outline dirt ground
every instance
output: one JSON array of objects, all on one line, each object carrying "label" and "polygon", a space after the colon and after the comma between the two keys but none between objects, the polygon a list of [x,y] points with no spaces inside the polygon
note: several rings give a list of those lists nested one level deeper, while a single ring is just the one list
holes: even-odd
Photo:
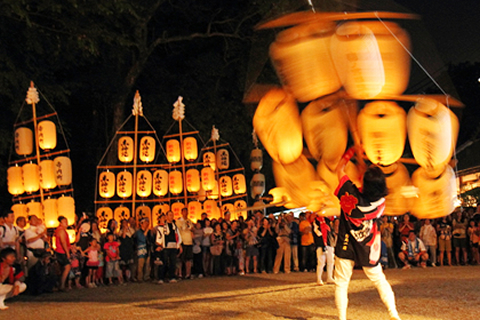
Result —
[{"label": "dirt ground", "polygon": [[[0,319],[18,320],[29,319],[41,320],[46,319],[196,319],[242,319],[246,320],[281,319],[336,319],[333,285],[317,286],[314,281],[315,273],[292,273],[290,274],[261,274],[227,277],[216,277],[181,281],[177,283],[159,285],[150,283],[134,283],[123,286],[116,286],[74,290],[64,293],[56,293],[35,297],[23,296],[5,301],[10,308],[5,311],[0,311]],[[415,268],[410,270],[390,269],[385,272],[396,295],[398,309],[402,320],[438,319],[476,319],[480,319],[480,266],[464,266],[460,267]],[[388,314],[371,282],[367,279],[361,270],[355,270],[350,287],[348,318],[359,320],[389,319]]]}]

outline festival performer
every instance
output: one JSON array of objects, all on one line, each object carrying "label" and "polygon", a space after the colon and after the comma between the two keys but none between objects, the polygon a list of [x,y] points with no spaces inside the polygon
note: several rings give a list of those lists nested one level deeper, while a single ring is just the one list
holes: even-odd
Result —
[{"label": "festival performer", "polygon": [[[385,176],[379,167],[371,165],[366,171],[363,178],[363,186],[361,192],[354,184],[345,173],[345,167],[354,154],[354,149],[350,148],[341,159],[336,169],[339,180],[339,184],[334,194],[340,199],[341,213],[337,242],[335,249],[335,300],[340,320],[346,320],[348,303],[348,287],[355,263],[362,267],[365,274],[374,284],[378,291],[383,302],[386,306],[392,320],[400,320],[396,307],[394,294],[390,285],[386,279],[379,261],[381,250],[381,235],[379,231],[379,220],[385,209],[385,197],[387,192]],[[363,152],[356,152],[360,156]]]}]

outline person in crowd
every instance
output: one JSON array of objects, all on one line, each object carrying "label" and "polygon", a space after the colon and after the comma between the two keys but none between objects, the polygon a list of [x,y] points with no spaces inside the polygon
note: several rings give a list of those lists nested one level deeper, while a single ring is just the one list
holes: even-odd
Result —
[{"label": "person in crowd", "polygon": [[421,267],[424,268],[426,267],[426,262],[429,257],[424,244],[423,241],[416,236],[415,231],[411,230],[408,237],[407,241],[403,243],[399,257],[401,261],[402,261],[404,265],[403,269],[410,269],[412,264],[416,265],[420,264]]},{"label": "person in crowd", "polygon": [[188,208],[182,208],[181,213],[181,217],[176,221],[176,225],[181,235],[182,239],[182,253],[180,256],[180,263],[178,273],[178,275],[181,279],[183,274],[185,279],[191,279],[191,273],[193,261],[193,222],[189,219],[188,214]]},{"label": "person in crowd", "polygon": [[207,219],[205,214],[202,214],[202,218],[205,215],[205,217],[202,221],[204,226],[203,225],[202,233],[202,253],[203,269],[206,276],[212,274],[211,265],[211,261],[212,259],[210,251],[211,241],[211,234],[213,233],[213,229],[211,226],[211,222],[208,218]]},{"label": "person in crowd", "polygon": [[[465,211],[458,210],[454,212],[454,218],[452,222],[453,232],[452,231],[453,239],[453,247],[455,250],[455,259],[457,265],[468,265],[468,256],[467,247],[468,243],[467,234],[468,220],[466,217]],[[460,252],[462,252],[463,261],[461,261]]]},{"label": "person in crowd", "polygon": [[75,239],[76,246],[80,247],[80,249],[82,252],[86,250],[89,246],[89,243],[92,235],[91,230],[91,226],[90,221],[86,215],[83,215],[78,222],[77,226],[76,235],[76,241]]},{"label": "person in crowd", "polygon": [[63,270],[60,278],[59,291],[66,291],[66,281],[71,269],[70,258],[70,242],[69,237],[67,231],[68,223],[67,219],[63,216],[58,216],[59,225],[55,231],[55,238],[56,244],[55,253],[56,259],[58,263]]},{"label": "person in crowd", "polygon": [[259,266],[260,272],[264,273],[268,273],[273,271],[273,265],[274,255],[276,251],[276,236],[275,231],[269,218],[263,218],[261,227],[259,228],[257,233],[259,240],[260,245]]},{"label": "person in crowd", "polygon": [[18,216],[20,217],[17,217],[15,223],[19,233],[19,235],[17,239],[17,243],[16,247],[17,251],[17,262],[21,267],[24,271],[27,271],[26,267],[27,267],[26,257],[27,251],[25,239],[25,229],[27,222],[26,223],[26,218],[22,216]]},{"label": "person in crowd", "polygon": [[26,253],[27,259],[27,269],[29,269],[35,265],[38,259],[42,256],[43,252],[45,252],[46,242],[48,240],[46,227],[38,217],[34,215],[29,216],[29,221],[30,227],[26,229],[24,234],[27,251]]},{"label": "person in crowd", "polygon": [[437,223],[438,242],[439,248],[439,262],[440,266],[444,266],[444,259],[445,251],[447,254],[447,261],[449,266],[452,266],[452,255],[451,257],[452,245],[451,241],[452,235],[452,229],[447,217],[443,216]]},{"label": "person in crowd", "polygon": [[247,221],[247,228],[243,232],[243,236],[245,240],[246,244],[245,272],[245,274],[249,273],[251,269],[250,268],[250,261],[253,261],[253,273],[258,273],[258,258],[259,254],[258,245],[258,239],[257,234],[258,230],[255,225],[255,221],[250,217]]},{"label": "person in crowd", "polygon": [[284,215],[280,215],[278,219],[278,223],[276,225],[275,230],[277,237],[278,248],[276,252],[275,262],[274,264],[273,271],[275,274],[279,273],[282,261],[283,259],[284,268],[284,272],[288,274],[291,272],[291,252],[290,239],[291,229],[289,228],[289,224]]},{"label": "person in crowd", "polygon": [[[107,223],[107,227],[105,233],[105,235],[112,233],[114,237],[114,240],[118,239],[117,238],[117,232],[118,224],[116,220],[114,219],[110,219]],[[105,237],[106,239],[106,236]]]},{"label": "person in crowd", "polygon": [[333,284],[334,282],[333,276],[334,262],[334,250],[332,246],[331,239],[331,234],[332,230],[330,226],[330,220],[327,219],[319,214],[317,214],[312,224],[313,228],[313,232],[314,242],[316,248],[317,266],[316,272],[317,278],[317,285],[323,286],[324,284],[322,277],[325,264],[327,265],[327,284]]},{"label": "person in crowd", "polygon": [[480,231],[477,222],[473,219],[472,218],[469,222],[469,226],[467,230],[469,240],[469,244],[471,251],[471,264],[475,265],[480,263],[479,255],[479,251]]},{"label": "person in crowd", "polygon": [[120,257],[119,252],[119,248],[120,244],[115,240],[115,236],[112,232],[108,233],[106,237],[107,241],[104,245],[104,249],[106,254],[106,272],[105,276],[108,280],[108,285],[113,285],[113,278],[117,279],[119,284],[123,284],[123,279],[121,270],[119,264]]},{"label": "person in crowd", "polygon": [[222,256],[224,252],[225,244],[225,237],[222,228],[221,223],[217,222],[213,227],[214,231],[211,236],[211,245],[210,249],[212,256],[212,263],[213,275],[223,275],[223,265]]},{"label": "person in crowd", "polygon": [[306,272],[314,269],[314,264],[313,260],[315,253],[315,249],[314,240],[312,232],[312,227],[310,219],[310,212],[302,212],[299,217],[300,217],[299,231],[301,236],[301,242],[300,240],[301,248],[301,260],[300,269]]},{"label": "person in crowd", "polygon": [[409,236],[410,231],[414,231],[415,230],[415,226],[414,225],[410,220],[410,216],[408,213],[403,216],[403,220],[400,222],[398,226],[401,240],[402,242],[406,242]]},{"label": "person in crowd", "polygon": [[436,266],[437,257],[436,253],[437,249],[437,233],[435,229],[431,223],[431,219],[424,219],[424,225],[421,227],[419,235],[420,238],[423,242],[426,248],[428,254],[430,258],[431,265],[434,267]]},{"label": "person in crowd", "polygon": [[154,261],[154,276],[158,279],[156,284],[163,284],[165,281],[166,269],[165,267],[167,263],[165,253],[165,231],[166,215],[163,213],[161,213],[158,218],[158,225],[154,228],[156,233],[154,249],[153,250],[151,259]]},{"label": "person in crowd", "polygon": [[82,252],[80,248],[74,245],[70,246],[70,262],[71,268],[69,278],[68,289],[70,290],[72,287],[72,281],[73,281],[77,289],[83,288],[83,287],[80,283],[82,273],[83,263],[84,261]]},{"label": "person in crowd", "polygon": [[139,222],[140,227],[135,233],[136,252],[137,261],[137,265],[136,267],[137,271],[136,278],[138,282],[148,281],[150,277],[150,265],[148,247],[148,235],[150,223],[148,218],[142,218]]},{"label": "person in crowd", "polygon": [[[383,272],[383,268],[379,265],[381,241],[381,236],[379,230],[379,220],[385,209],[385,197],[388,193],[386,185],[385,176],[379,167],[372,165],[367,169],[363,177],[362,193],[358,189],[345,172],[345,167],[354,154],[354,149],[349,149],[342,158],[337,166],[336,173],[340,183],[334,193],[340,201],[341,211],[337,241],[335,249],[335,300],[340,320],[346,320],[348,303],[348,287],[355,263],[362,267],[364,272],[373,283],[377,289],[383,302],[387,308],[391,319],[400,319],[396,307],[394,293]],[[361,165],[363,162],[363,151],[359,150],[357,160]],[[360,164],[360,171],[365,171]]]},{"label": "person in crowd", "polygon": [[199,278],[203,278],[204,271],[203,270],[203,254],[202,249],[203,231],[202,226],[200,221],[198,221],[194,224],[193,235],[193,245],[192,249],[193,255],[193,259],[192,274]]},{"label": "person in crowd", "polygon": [[391,223],[388,216],[382,216],[382,223],[380,226],[381,238],[384,243],[385,243],[387,254],[388,263],[388,267],[393,268],[397,268],[396,260],[393,247],[393,237],[394,227],[393,223]]},{"label": "person in crowd", "polygon": [[298,254],[299,236],[299,226],[298,222],[294,219],[293,213],[288,213],[286,216],[286,220],[288,224],[288,226],[291,232],[290,233],[290,244],[291,254],[293,266],[293,271],[298,272],[299,270],[299,258]]},{"label": "person in crowd", "polygon": [[235,254],[236,244],[240,236],[240,231],[238,227],[238,221],[231,221],[230,228],[225,220],[222,225],[224,226],[224,231],[226,243],[225,244],[225,267],[227,275],[233,275],[237,273],[238,260]]},{"label": "person in crowd", "polygon": [[44,252],[38,257],[37,261],[29,270],[29,274],[26,280],[26,284],[28,289],[28,294],[35,295],[39,295],[45,293],[52,293],[58,279],[53,269],[51,261],[51,253],[46,251],[42,251]]},{"label": "person in crowd", "polygon": [[90,225],[91,223],[91,237],[95,238],[96,239],[98,244],[101,244],[103,239],[102,238],[102,234],[100,230],[98,225],[98,221],[92,219]]},{"label": "person in crowd", "polygon": [[101,248],[97,240],[93,236],[90,240],[89,246],[83,253],[88,259],[86,265],[88,272],[86,279],[86,287],[92,288],[96,287],[96,283],[97,281],[96,276],[98,268],[100,264],[99,257],[99,252]]},{"label": "person in crowd", "polygon": [[14,226],[15,218],[13,212],[8,212],[4,217],[4,221],[3,225],[0,225],[0,233],[1,245],[0,249],[6,248],[8,247],[17,250],[17,244],[18,246],[17,240],[19,237],[19,232],[18,227]]},{"label": "person in crowd", "polygon": [[5,300],[11,297],[16,296],[26,290],[26,284],[23,282],[21,280],[24,275],[22,269],[15,264],[17,259],[15,250],[9,246],[3,249],[0,253],[0,310],[5,310],[9,308],[4,304],[4,300]]},{"label": "person in crowd", "polygon": [[170,283],[174,283],[177,282],[176,275],[177,256],[182,253],[182,240],[181,235],[176,225],[174,218],[174,214],[172,211],[168,211],[166,215],[166,221],[164,226],[163,237],[162,239],[163,243],[163,247],[165,251],[165,267],[168,273],[168,278]]},{"label": "person in crowd", "polygon": [[119,231],[117,237],[120,242],[120,248],[119,246],[120,254],[120,264],[125,281],[132,281],[136,280],[135,275],[135,258],[134,260],[135,252],[135,229],[131,228],[127,219],[123,219],[121,222],[121,226]]}]

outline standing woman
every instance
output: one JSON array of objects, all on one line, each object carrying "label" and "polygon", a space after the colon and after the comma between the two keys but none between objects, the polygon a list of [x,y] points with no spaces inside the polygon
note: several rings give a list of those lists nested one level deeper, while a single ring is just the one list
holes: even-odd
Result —
[{"label": "standing woman", "polygon": [[276,249],[274,247],[274,243],[276,236],[273,228],[268,218],[262,218],[262,225],[258,231],[258,236],[260,240],[260,253],[259,266],[260,272],[265,273],[273,271],[273,267],[274,253]]},{"label": "standing woman", "polygon": [[408,213],[403,216],[403,221],[399,223],[399,231],[402,243],[403,242],[407,242],[410,231],[412,231],[415,229],[413,224],[414,223],[410,222],[410,217]]},{"label": "standing woman", "polygon": [[453,228],[453,247],[455,248],[455,252],[456,264],[459,265],[461,264],[460,255],[461,250],[463,254],[463,265],[468,265],[467,250],[467,243],[468,245],[467,235],[468,219],[466,218],[465,211],[457,210],[454,214],[454,219],[452,224]]},{"label": "standing woman", "polygon": [[440,266],[444,266],[444,257],[445,251],[447,254],[448,266],[452,266],[452,258],[451,254],[452,248],[451,240],[452,236],[451,226],[446,216],[443,216],[437,223],[438,240],[439,250],[439,260]]},{"label": "standing woman", "polygon": [[68,220],[63,216],[58,216],[59,225],[55,231],[55,237],[56,245],[55,254],[58,264],[63,268],[61,277],[60,282],[59,291],[65,291],[65,284],[71,268],[70,259],[70,244],[68,234],[66,230],[68,226]]},{"label": "standing woman", "polygon": [[213,275],[219,275],[223,274],[222,266],[223,264],[222,259],[222,255],[224,250],[225,238],[223,233],[221,224],[217,222],[214,226],[214,231],[211,235],[211,246],[210,248],[212,256],[212,263]]},{"label": "standing woman", "polygon": [[130,281],[134,280],[134,273],[135,269],[134,265],[135,247],[135,243],[134,236],[135,232],[129,225],[128,220],[124,219],[121,222],[121,226],[119,232],[117,236],[120,243],[119,251],[120,255],[120,266],[123,271],[125,281]]}]

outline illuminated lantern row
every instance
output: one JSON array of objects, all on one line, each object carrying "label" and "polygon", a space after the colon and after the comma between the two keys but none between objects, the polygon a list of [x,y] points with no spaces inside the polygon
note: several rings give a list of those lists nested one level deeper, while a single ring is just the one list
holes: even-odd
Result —
[{"label": "illuminated lantern row", "polygon": [[184,156],[185,160],[189,161],[193,161],[197,159],[198,155],[198,151],[197,140],[193,137],[186,137],[183,141],[183,148]]},{"label": "illuminated lantern row", "polygon": [[32,193],[38,191],[40,187],[39,180],[39,167],[37,164],[31,163],[27,163],[22,166],[23,175],[23,179],[25,192],[30,193]]},{"label": "illuminated lantern row", "polygon": [[57,185],[55,177],[55,168],[54,161],[52,160],[43,160],[40,162],[39,173],[39,177],[40,187],[46,190],[48,190],[53,189],[57,187]]},{"label": "illuminated lantern row", "polygon": [[51,150],[55,148],[57,143],[56,124],[51,121],[47,120],[45,120],[38,123],[38,137],[39,147],[44,150]]},{"label": "illuminated lantern row", "polygon": [[120,206],[114,209],[114,219],[118,222],[120,223],[123,220],[127,220],[131,217],[130,213],[130,209],[124,206]]},{"label": "illuminated lantern row", "polygon": [[160,170],[156,170],[153,174],[153,191],[154,195],[159,196],[165,196],[168,192],[168,173],[166,170],[158,169]]},{"label": "illuminated lantern row", "polygon": [[132,161],[134,156],[134,142],[132,138],[128,136],[122,136],[118,141],[118,157],[120,161],[124,163],[128,163]]},{"label": "illuminated lantern row", "polygon": [[26,156],[32,154],[33,150],[33,132],[31,129],[24,127],[20,127],[15,130],[14,138],[15,148],[16,153],[21,156]]},{"label": "illuminated lantern row", "polygon": [[151,195],[152,191],[152,174],[150,171],[146,170],[142,170],[137,172],[137,182],[136,186],[137,195],[141,197],[148,197]]},{"label": "illuminated lantern row", "polygon": [[114,196],[115,192],[115,177],[114,173],[109,171],[105,171],[100,174],[99,179],[99,193],[101,197],[106,198],[110,198]]},{"label": "illuminated lantern row", "polygon": [[72,166],[70,158],[62,156],[54,159],[55,173],[55,179],[58,186],[67,186],[71,184],[72,182]]},{"label": "illuminated lantern row", "polygon": [[261,149],[257,148],[256,148],[252,150],[250,156],[251,170],[255,172],[261,170],[263,166],[263,153]]},{"label": "illuminated lantern row", "polygon": [[169,174],[169,188],[171,193],[175,195],[179,194],[183,192],[183,185],[182,172],[178,171],[171,171]]},{"label": "illuminated lantern row", "polygon": [[176,163],[180,161],[180,145],[179,141],[174,139],[171,139],[167,141],[166,146],[166,155],[168,162],[172,163]]},{"label": "illuminated lantern row", "polygon": [[193,193],[197,193],[200,189],[200,184],[201,186],[200,179],[200,174],[198,170],[196,169],[190,169],[186,171],[186,187],[187,191]]},{"label": "illuminated lantern row", "polygon": [[23,172],[22,167],[18,166],[14,166],[7,169],[7,178],[8,190],[10,194],[15,195],[19,195],[25,192],[23,180]]},{"label": "illuminated lantern row", "polygon": [[131,197],[133,188],[132,184],[133,180],[132,174],[128,171],[123,171],[118,174],[116,180],[117,194],[119,197],[126,198]]},{"label": "illuminated lantern row", "polygon": [[152,162],[155,158],[156,143],[154,138],[150,136],[145,136],[141,138],[140,144],[139,157],[141,161],[148,163],[148,162]]},{"label": "illuminated lantern row", "polygon": [[224,149],[220,149],[218,150],[217,151],[216,159],[217,161],[217,166],[219,170],[225,170],[229,168],[230,161],[229,158],[229,154],[228,150]]},{"label": "illuminated lantern row", "polygon": [[203,155],[203,166],[205,167],[209,167],[213,170],[216,170],[216,158],[214,153],[212,152],[205,152]]}]

